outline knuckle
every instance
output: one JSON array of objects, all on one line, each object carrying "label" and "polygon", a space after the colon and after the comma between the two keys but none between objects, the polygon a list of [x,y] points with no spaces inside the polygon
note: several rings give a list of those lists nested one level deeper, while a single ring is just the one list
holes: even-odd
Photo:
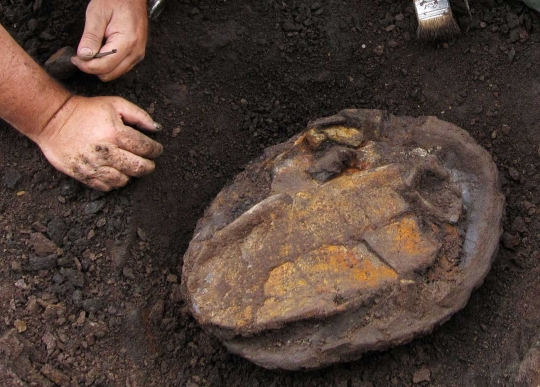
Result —
[{"label": "knuckle", "polygon": [[152,145],[149,142],[145,141],[140,143],[140,148],[142,155],[148,155],[152,153],[153,149]]},{"label": "knuckle", "polygon": [[148,162],[144,164],[143,163],[139,164],[135,167],[135,176],[143,176],[153,171],[155,166],[153,162]]},{"label": "knuckle", "polygon": [[126,43],[131,47],[136,46],[138,44],[139,40],[137,36],[135,35],[131,35],[126,39]]},{"label": "knuckle", "polygon": [[146,174],[148,170],[148,168],[142,164],[137,164],[134,169],[134,171],[133,171],[135,176],[140,176]]},{"label": "knuckle", "polygon": [[91,31],[87,31],[83,33],[82,40],[87,42],[99,44],[103,39],[103,37]]}]

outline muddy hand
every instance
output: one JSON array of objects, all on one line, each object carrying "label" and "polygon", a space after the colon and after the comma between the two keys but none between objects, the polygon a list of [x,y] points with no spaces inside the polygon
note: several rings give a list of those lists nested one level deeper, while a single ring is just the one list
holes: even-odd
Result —
[{"label": "muddy hand", "polygon": [[47,125],[36,140],[48,161],[60,171],[98,190],[106,191],[126,185],[131,177],[138,177],[152,172],[156,166],[152,160],[160,155],[163,149],[161,145],[128,125],[150,131],[162,130],[144,110],[125,100],[117,97],[100,97],[88,98],[72,96]]},{"label": "muddy hand", "polygon": [[[148,25],[146,4],[146,0],[93,0],[89,3],[86,13],[85,29],[77,50],[77,56],[73,57],[72,61],[80,70],[90,74],[95,74],[103,81],[110,81],[128,72],[144,58],[146,46]],[[109,52],[114,49],[118,50],[116,54],[95,59],[95,55],[101,52]]]}]

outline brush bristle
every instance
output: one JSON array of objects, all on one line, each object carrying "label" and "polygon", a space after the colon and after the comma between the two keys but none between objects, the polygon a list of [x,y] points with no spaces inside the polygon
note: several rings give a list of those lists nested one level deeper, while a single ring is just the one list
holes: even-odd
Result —
[{"label": "brush bristle", "polygon": [[446,13],[446,14],[419,22],[417,33],[418,39],[430,41],[441,40],[452,38],[460,33],[460,29],[451,12]]}]

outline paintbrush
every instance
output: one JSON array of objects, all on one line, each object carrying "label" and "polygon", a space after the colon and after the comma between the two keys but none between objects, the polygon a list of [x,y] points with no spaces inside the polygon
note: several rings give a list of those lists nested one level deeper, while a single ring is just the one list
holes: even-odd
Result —
[{"label": "paintbrush", "polygon": [[418,26],[417,35],[419,40],[430,40],[428,41],[448,39],[460,33],[459,27],[453,16],[450,6],[449,0],[414,0],[415,8],[418,21]]}]

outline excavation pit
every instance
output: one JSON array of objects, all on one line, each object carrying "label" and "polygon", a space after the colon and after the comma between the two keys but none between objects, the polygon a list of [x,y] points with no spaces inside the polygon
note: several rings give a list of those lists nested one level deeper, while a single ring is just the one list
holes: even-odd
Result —
[{"label": "excavation pit", "polygon": [[318,368],[332,363],[356,359],[366,352],[395,346],[427,333],[464,307],[474,289],[479,286],[490,269],[499,241],[504,198],[500,191],[497,170],[489,155],[466,132],[451,124],[432,117],[396,117],[379,110],[345,110],[336,115],[310,123],[307,130],[289,141],[268,149],[261,158],[251,163],[214,200],[199,223],[184,259],[182,278],[183,294],[192,314],[203,327],[221,340],[229,350],[264,367],[292,370]]}]

